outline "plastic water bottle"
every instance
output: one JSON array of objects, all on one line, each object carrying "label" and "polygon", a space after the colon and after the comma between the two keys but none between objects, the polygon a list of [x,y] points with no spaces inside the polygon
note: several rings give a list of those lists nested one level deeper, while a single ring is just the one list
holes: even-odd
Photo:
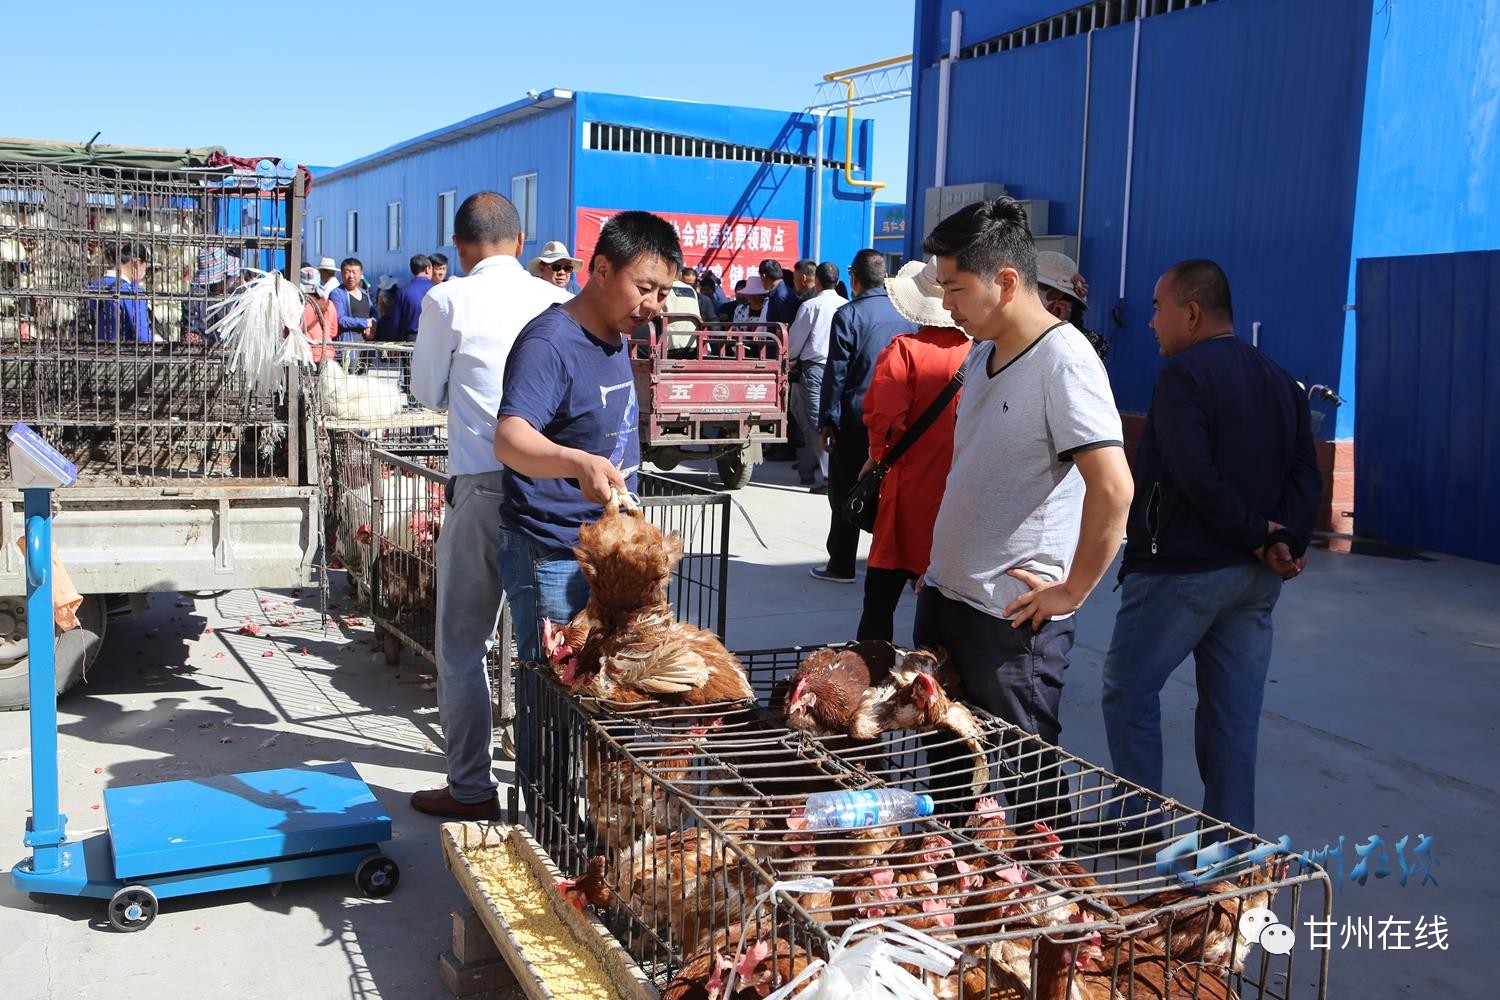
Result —
[{"label": "plastic water bottle", "polygon": [[807,798],[805,815],[808,829],[854,828],[899,823],[933,814],[935,806],[931,796],[896,788],[865,789],[815,793]]}]

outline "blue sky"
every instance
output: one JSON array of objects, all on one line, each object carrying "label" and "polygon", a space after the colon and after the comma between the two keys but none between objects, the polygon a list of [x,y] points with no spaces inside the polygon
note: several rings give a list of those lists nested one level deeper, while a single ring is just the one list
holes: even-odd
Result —
[{"label": "blue sky", "polygon": [[[472,2],[255,5],[150,1],[134,6],[88,0],[12,5],[5,15],[7,79],[29,82],[0,113],[0,134],[83,142],[101,130],[100,142],[177,147],[218,144],[237,154],[286,156],[307,164],[334,165],[522,97],[528,89],[567,88],[790,109],[813,102],[816,82],[828,72],[911,52],[913,0],[862,0],[858,3],[708,4],[642,4],[605,0],[559,3]],[[875,176],[889,185],[890,200],[902,200],[906,175],[909,102],[901,99],[858,111],[876,120]],[[62,49],[42,43],[48,39],[67,39]]]}]

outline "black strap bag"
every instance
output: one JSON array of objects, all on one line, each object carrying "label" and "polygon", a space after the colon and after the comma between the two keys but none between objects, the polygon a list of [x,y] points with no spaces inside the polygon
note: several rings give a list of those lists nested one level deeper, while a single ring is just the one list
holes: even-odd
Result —
[{"label": "black strap bag", "polygon": [[889,470],[935,421],[963,386],[965,366],[961,364],[950,381],[936,399],[907,430],[887,454],[885,460],[877,464],[854,485],[845,498],[842,509],[844,519],[864,531],[873,533],[877,518],[881,486]]}]

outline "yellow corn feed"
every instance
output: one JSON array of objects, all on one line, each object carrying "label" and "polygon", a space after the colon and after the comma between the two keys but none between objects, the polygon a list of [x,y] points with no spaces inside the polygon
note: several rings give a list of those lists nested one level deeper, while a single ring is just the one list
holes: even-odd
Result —
[{"label": "yellow corn feed", "polygon": [[619,996],[593,954],[580,942],[553,910],[551,890],[539,884],[531,867],[508,840],[503,846],[485,848],[466,852],[486,891],[505,918],[513,935],[548,989],[559,998],[597,997],[603,1000],[616,1000]]}]

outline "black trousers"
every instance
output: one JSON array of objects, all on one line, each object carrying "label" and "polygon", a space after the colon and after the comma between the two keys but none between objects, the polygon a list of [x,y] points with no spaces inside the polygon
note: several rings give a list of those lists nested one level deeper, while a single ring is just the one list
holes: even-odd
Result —
[{"label": "black trousers", "polygon": [[863,610],[856,637],[860,640],[874,640],[893,641],[894,631],[894,615],[903,591],[916,579],[916,575],[906,570],[878,568],[867,565],[865,573]]},{"label": "black trousers", "polygon": [[[946,650],[963,680],[967,700],[1025,731],[1007,739],[1002,755],[1000,780],[1011,809],[1010,824],[1019,830],[1037,821],[1066,826],[1071,809],[1069,784],[1055,748],[1060,732],[1059,709],[1064,676],[1075,634],[1074,618],[1048,621],[1038,630],[1026,625],[1014,629],[1009,621],[984,613],[927,585],[919,594],[914,632],[917,646]],[[971,813],[974,799],[969,795],[970,759],[962,747],[943,745],[928,750],[933,796],[945,800],[953,814]]]},{"label": "black trousers", "polygon": [[828,572],[834,575],[852,578],[855,574],[860,529],[843,519],[842,508],[847,495],[857,481],[859,472],[868,457],[868,435],[862,423],[854,427],[842,427],[838,429],[836,442],[830,457],[828,472],[827,496],[831,512],[830,528],[826,542],[829,559],[827,566]]}]

